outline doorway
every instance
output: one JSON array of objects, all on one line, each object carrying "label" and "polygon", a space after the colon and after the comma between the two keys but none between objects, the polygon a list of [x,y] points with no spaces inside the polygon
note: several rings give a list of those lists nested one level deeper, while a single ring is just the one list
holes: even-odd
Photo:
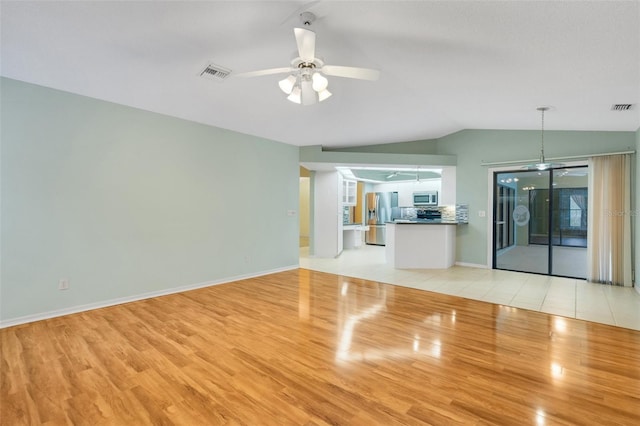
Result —
[{"label": "doorway", "polygon": [[493,178],[494,185],[493,268],[575,278],[586,278],[588,199],[588,167],[580,166],[538,171],[505,171],[495,172]]},{"label": "doorway", "polygon": [[310,214],[311,196],[310,171],[300,165],[299,190],[299,248],[309,247],[310,235]]}]

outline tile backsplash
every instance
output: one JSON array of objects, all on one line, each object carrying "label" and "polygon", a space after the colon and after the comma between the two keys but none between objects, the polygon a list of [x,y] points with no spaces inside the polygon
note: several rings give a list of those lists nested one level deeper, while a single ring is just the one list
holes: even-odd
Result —
[{"label": "tile backsplash", "polygon": [[351,208],[348,206],[344,206],[343,209],[343,224],[347,224],[352,223],[351,214]]},{"label": "tile backsplash", "polygon": [[469,219],[469,211],[468,204],[457,204],[455,207],[455,219],[460,223],[468,223]]},{"label": "tile backsplash", "polygon": [[454,206],[420,207],[399,207],[400,215],[399,219],[414,220],[417,218],[417,212],[420,210],[424,210],[437,211],[441,212],[442,220],[451,221],[457,221],[460,223],[468,223],[468,205],[464,204],[458,204]]}]

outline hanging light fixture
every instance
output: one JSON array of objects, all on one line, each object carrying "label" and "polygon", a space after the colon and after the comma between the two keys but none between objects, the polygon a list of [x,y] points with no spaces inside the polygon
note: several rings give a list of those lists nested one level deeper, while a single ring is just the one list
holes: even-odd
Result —
[{"label": "hanging light fixture", "polygon": [[525,166],[524,168],[531,170],[537,170],[542,171],[557,167],[561,167],[564,165],[559,163],[546,162],[544,155],[544,115],[546,111],[550,110],[550,107],[546,106],[541,106],[535,109],[541,112],[541,144],[540,157],[539,162]]},{"label": "hanging light fixture", "polygon": [[299,69],[298,73],[292,74],[279,82],[279,86],[284,93],[288,95],[288,100],[297,104],[310,105],[324,101],[332,95],[327,89],[328,85],[328,80],[318,71],[314,70],[316,64],[310,63],[302,63],[298,65]]},{"label": "hanging light fixture", "polygon": [[[328,84],[327,76],[346,78],[350,79],[374,81],[378,79],[380,74],[379,70],[358,67],[337,65],[325,65],[324,60],[316,55],[316,33],[310,27],[317,17],[311,12],[305,11],[299,14],[301,27],[293,28],[297,49],[289,67],[265,69],[234,74],[238,77],[254,77],[278,74],[289,74],[286,78],[279,81],[279,86],[286,95],[288,100],[294,103],[304,105],[312,105],[324,101],[333,95],[327,88]],[[305,7],[309,7],[309,3]]]}]

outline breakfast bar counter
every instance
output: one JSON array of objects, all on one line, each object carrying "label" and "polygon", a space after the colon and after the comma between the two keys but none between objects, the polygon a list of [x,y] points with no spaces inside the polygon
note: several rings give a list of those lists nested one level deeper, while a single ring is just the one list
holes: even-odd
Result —
[{"label": "breakfast bar counter", "polygon": [[453,266],[455,262],[455,250],[456,228],[459,222],[438,220],[428,221],[419,221],[403,220],[403,221],[386,222],[386,262],[399,269],[444,269]]}]

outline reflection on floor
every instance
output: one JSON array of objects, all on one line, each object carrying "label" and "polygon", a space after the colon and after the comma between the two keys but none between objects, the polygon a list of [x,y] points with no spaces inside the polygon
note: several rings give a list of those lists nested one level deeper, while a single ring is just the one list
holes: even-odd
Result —
[{"label": "reflection on floor", "polygon": [[640,330],[640,295],[632,288],[609,286],[589,283],[583,280],[497,270],[455,266],[445,270],[408,270],[394,269],[385,263],[385,247],[365,245],[357,249],[346,250],[336,259],[324,259],[309,257],[307,248],[300,248],[300,267],[303,268],[414,288],[494,303],[628,328]]},{"label": "reflection on floor", "polygon": [[[579,237],[570,237],[562,236],[562,238],[555,236],[552,239],[553,244],[558,246],[587,247],[587,243],[586,232],[585,236]],[[548,235],[537,236],[535,235],[530,235],[529,240],[530,244],[534,244],[547,245],[549,240]]]},{"label": "reflection on floor", "polygon": [[[544,245],[531,245],[527,246],[514,246],[498,251],[496,260],[498,268],[503,269],[531,272],[542,273],[546,274],[548,270],[548,246]],[[553,246],[553,274],[556,275],[582,278],[586,278],[587,249],[580,247],[573,247]]]}]

